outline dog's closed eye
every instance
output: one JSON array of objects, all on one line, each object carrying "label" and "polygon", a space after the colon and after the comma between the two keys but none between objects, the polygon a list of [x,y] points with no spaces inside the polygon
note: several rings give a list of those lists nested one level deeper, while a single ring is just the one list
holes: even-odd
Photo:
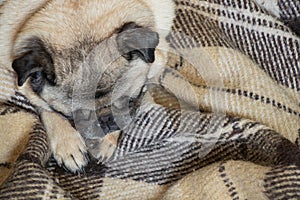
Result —
[{"label": "dog's closed eye", "polygon": [[42,87],[45,83],[45,77],[44,72],[40,70],[40,71],[35,72],[31,74],[31,78],[30,80],[31,86],[34,92],[35,91],[36,93],[40,93],[42,89]]}]

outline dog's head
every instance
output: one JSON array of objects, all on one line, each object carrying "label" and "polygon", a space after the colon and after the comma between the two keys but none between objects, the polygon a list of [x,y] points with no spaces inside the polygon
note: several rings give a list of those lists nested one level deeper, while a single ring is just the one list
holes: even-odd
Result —
[{"label": "dog's head", "polygon": [[[74,110],[81,109],[85,106],[89,107],[88,101],[92,99],[100,99],[104,105],[109,104],[114,87],[119,80],[132,82],[136,86],[135,80],[141,85],[145,78],[149,65],[155,61],[155,49],[159,43],[161,34],[157,30],[157,17],[153,10],[146,1],[133,0],[119,1],[115,0],[69,1],[54,0],[32,16],[25,24],[18,34],[13,51],[13,61],[12,66],[18,77],[18,84],[24,91],[30,100],[36,105],[62,113],[66,116],[71,117]],[[125,75],[128,71],[133,75]]]}]

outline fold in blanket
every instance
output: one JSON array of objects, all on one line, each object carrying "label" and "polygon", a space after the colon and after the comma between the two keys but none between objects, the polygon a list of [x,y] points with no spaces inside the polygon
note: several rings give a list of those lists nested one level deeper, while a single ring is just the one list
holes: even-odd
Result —
[{"label": "fold in blanket", "polygon": [[14,74],[2,70],[0,76],[1,99],[0,112],[1,136],[0,174],[2,183],[0,187],[0,199],[127,199],[300,199],[300,151],[298,144],[300,129],[300,74],[300,40],[294,25],[286,21],[298,19],[300,8],[299,0],[274,1],[274,5],[278,7],[279,14],[268,11],[269,7],[261,1],[241,0],[176,1],[176,16],[172,29],[167,38],[172,48],[169,53],[168,65],[160,77],[156,86],[150,87],[145,97],[147,101],[133,114],[131,123],[124,129],[116,151],[112,159],[103,165],[92,159],[83,174],[72,174],[56,164],[48,147],[47,135],[33,107],[23,95],[14,90]]}]

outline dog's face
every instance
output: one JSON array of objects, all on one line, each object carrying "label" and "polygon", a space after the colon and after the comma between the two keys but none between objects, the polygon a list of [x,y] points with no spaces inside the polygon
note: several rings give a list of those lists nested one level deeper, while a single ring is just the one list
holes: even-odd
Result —
[{"label": "dog's face", "polygon": [[18,85],[26,89],[27,95],[32,102],[44,108],[46,104],[51,109],[71,118],[72,112],[85,106],[89,106],[88,101],[94,99],[100,99],[104,105],[109,103],[114,87],[126,72],[138,66],[132,73],[132,81],[138,79],[142,82],[147,71],[147,66],[154,61],[154,52],[159,40],[159,36],[153,29],[155,20],[152,11],[141,1],[136,0],[118,1],[111,0],[71,1],[56,1],[51,2],[38,12],[33,15],[23,27],[17,37],[13,52],[13,68],[18,74]]}]

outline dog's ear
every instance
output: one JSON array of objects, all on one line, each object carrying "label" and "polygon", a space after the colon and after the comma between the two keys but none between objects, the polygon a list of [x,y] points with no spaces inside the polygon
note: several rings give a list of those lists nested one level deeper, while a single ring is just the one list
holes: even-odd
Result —
[{"label": "dog's ear", "polygon": [[43,70],[42,67],[38,61],[39,57],[38,53],[35,51],[30,51],[21,57],[17,59],[14,60],[12,64],[12,68],[14,69],[17,74],[18,78],[18,86],[22,86],[28,78],[37,72],[41,72]]},{"label": "dog's ear", "polygon": [[159,42],[159,38],[158,33],[155,32],[147,28],[140,27],[138,26],[134,23],[129,23],[124,25],[117,36],[117,41],[118,49],[122,55],[129,59],[133,59],[135,55],[136,56],[137,56],[143,60],[147,63],[153,63],[155,58],[154,53],[155,49]]},{"label": "dog's ear", "polygon": [[18,80],[18,86],[22,86],[30,76],[31,78],[31,84],[34,90],[40,90],[41,86],[43,85],[46,78],[50,83],[54,83],[55,79],[53,68],[53,63],[50,55],[45,49],[41,41],[36,39],[32,39],[28,41],[28,44],[24,50],[26,52],[20,57],[14,60],[12,64],[12,68],[14,69],[17,74]]}]

